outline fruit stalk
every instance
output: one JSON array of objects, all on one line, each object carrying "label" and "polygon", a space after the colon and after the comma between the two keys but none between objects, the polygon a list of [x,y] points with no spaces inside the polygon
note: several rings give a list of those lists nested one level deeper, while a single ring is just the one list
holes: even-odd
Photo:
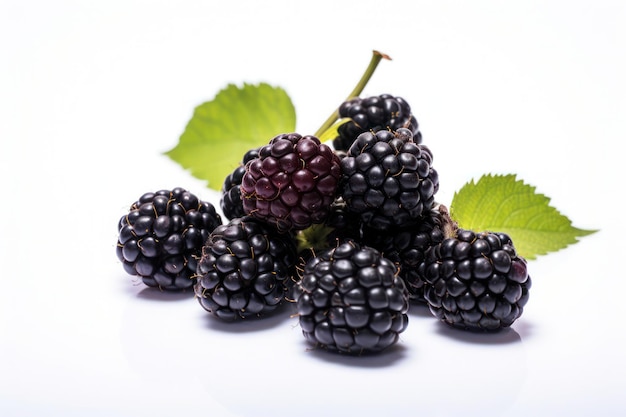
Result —
[{"label": "fruit stalk", "polygon": [[[345,101],[360,95],[374,73],[378,65],[382,59],[392,60],[389,56],[376,50],[373,50],[371,59],[366,69],[358,82]],[[337,107],[333,112],[315,133],[315,136],[319,137],[327,130],[328,130],[339,117],[339,111]]]}]

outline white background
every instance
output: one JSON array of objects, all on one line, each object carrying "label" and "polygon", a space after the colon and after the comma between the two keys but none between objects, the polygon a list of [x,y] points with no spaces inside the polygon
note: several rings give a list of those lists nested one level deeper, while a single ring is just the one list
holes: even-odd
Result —
[{"label": "white background", "polygon": [[[261,416],[418,415],[433,416],[624,415],[626,382],[625,301],[622,143],[626,138],[626,5],[620,1],[275,1],[70,1],[1,0],[0,5],[0,280],[0,416]],[[195,106],[210,99],[226,84],[263,81],[286,88],[298,112],[297,131],[311,134],[352,89],[375,48],[393,57],[382,62],[363,95],[391,93],[409,100],[427,143],[433,151],[441,185],[437,200],[446,204],[464,183],[485,173],[514,173],[546,195],[579,228],[601,230],[566,249],[529,263],[534,283],[525,313],[509,330],[493,335],[476,335],[450,330],[417,307],[410,314],[410,323],[397,346],[373,358],[353,358],[311,351],[290,311],[264,321],[226,325],[208,316],[190,294],[174,295],[151,290],[124,273],[115,255],[118,219],[141,193],[180,185],[217,204],[219,196],[161,154],[175,145]]]}]

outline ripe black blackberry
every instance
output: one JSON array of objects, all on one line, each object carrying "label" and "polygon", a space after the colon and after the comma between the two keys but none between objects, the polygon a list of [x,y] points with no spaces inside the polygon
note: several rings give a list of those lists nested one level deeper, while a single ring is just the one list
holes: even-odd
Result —
[{"label": "ripe black blackberry", "polygon": [[397,275],[397,267],[374,249],[360,244],[353,240],[347,240],[334,248],[320,253],[307,262],[302,273],[302,278],[297,285],[296,306],[300,324],[304,337],[312,344],[329,350],[352,354],[373,353],[381,351],[396,343],[408,324],[409,295],[404,283]]},{"label": "ripe black blackberry", "polygon": [[340,161],[343,175],[339,190],[341,197],[345,200],[348,210],[360,216],[362,223],[377,230],[385,231],[402,228],[415,223],[434,206],[434,197],[439,187],[437,171],[432,167],[432,153],[426,146],[413,142],[412,131],[402,128],[395,131],[382,130],[375,133],[371,132],[362,133],[352,145],[346,157]]},{"label": "ripe black blackberry", "polygon": [[246,165],[241,187],[244,211],[248,214],[271,224],[282,232],[301,230],[311,225],[324,222],[329,213],[331,205],[335,198],[341,173],[339,158],[329,146],[320,143],[319,139],[313,136],[305,136],[295,133],[277,135],[266,145],[260,148],[258,157],[250,161]]},{"label": "ripe black blackberry", "polygon": [[258,148],[248,150],[245,154],[239,166],[230,174],[226,176],[221,190],[222,194],[220,202],[220,206],[225,217],[229,220],[240,217],[245,215],[242,202],[240,188],[243,176],[245,172],[245,164],[258,156]]},{"label": "ripe black blackberry", "polygon": [[399,276],[404,280],[412,300],[425,303],[424,294],[425,281],[420,268],[424,261],[426,252],[430,247],[442,242],[445,236],[445,229],[451,220],[444,206],[439,206],[426,212],[415,224],[408,227],[390,232],[383,232],[369,228],[363,228],[363,243],[373,247],[380,251],[386,257],[399,266]]},{"label": "ripe black blackberry", "polygon": [[439,319],[452,326],[464,329],[480,331],[495,331],[509,326],[520,317],[528,300],[531,283],[525,259],[517,255],[512,240],[507,234],[488,232],[478,233],[460,228],[454,237],[447,238],[427,251],[426,259],[422,266],[424,276],[427,283],[424,294],[430,310]]},{"label": "ripe black blackberry", "polygon": [[131,205],[129,213],[121,217],[118,223],[117,255],[128,274],[140,276],[144,284],[153,287],[159,287],[165,290],[177,290],[191,288],[195,282],[196,256],[200,255],[202,246],[209,235],[217,226],[222,224],[221,218],[211,203],[199,200],[195,195],[182,188],[178,187],[171,190],[163,190],[145,193]]},{"label": "ripe black blackberry", "polygon": [[369,131],[388,130],[396,130],[402,128],[410,129],[416,143],[421,143],[421,135],[416,118],[412,115],[410,105],[402,97],[395,97],[389,94],[384,94],[365,98],[353,98],[342,103],[339,108],[339,116],[343,118],[348,117],[352,120],[340,126],[338,130],[338,136],[333,141],[334,148],[338,150],[348,150],[359,134]]},{"label": "ripe black blackberry", "polygon": [[194,289],[200,304],[204,309],[223,320],[231,321],[242,318],[259,317],[273,311],[282,304],[292,284],[295,272],[296,252],[295,243],[289,234],[279,234],[269,225],[257,219],[247,216],[234,219],[226,224],[217,227],[209,237],[202,249],[202,254],[197,265],[197,282]]}]

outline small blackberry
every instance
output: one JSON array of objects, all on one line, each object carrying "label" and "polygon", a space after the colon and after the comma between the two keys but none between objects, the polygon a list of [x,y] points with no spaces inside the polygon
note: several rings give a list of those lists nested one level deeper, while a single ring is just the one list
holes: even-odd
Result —
[{"label": "small blackberry", "polygon": [[489,232],[477,233],[459,228],[455,237],[447,238],[427,251],[425,262],[420,266],[427,284],[423,293],[433,315],[451,326],[471,330],[494,331],[507,327],[520,317],[528,300],[531,283],[525,259],[517,255],[511,238],[506,234]]},{"label": "small blackberry", "polygon": [[346,157],[340,161],[343,175],[339,190],[340,196],[345,200],[348,210],[359,215],[364,224],[377,230],[386,230],[402,228],[414,223],[434,206],[434,197],[439,187],[438,175],[432,164],[433,157],[431,152],[426,146],[413,142],[411,130],[401,128],[394,132],[382,130],[375,133],[369,132],[362,133],[352,145]]},{"label": "small blackberry", "polygon": [[424,278],[420,271],[420,266],[425,260],[426,251],[432,246],[442,242],[445,236],[445,227],[450,219],[444,206],[439,206],[426,212],[414,225],[398,230],[390,232],[383,232],[369,228],[363,228],[363,242],[379,250],[386,257],[399,266],[399,275],[404,281],[410,294],[411,299],[415,301],[424,302]]},{"label": "small blackberry", "polygon": [[304,337],[312,344],[333,351],[354,354],[379,352],[397,342],[399,338],[399,334],[405,330],[408,324],[409,295],[404,283],[396,274],[397,270],[396,266],[374,249],[360,244],[353,240],[349,240],[342,243],[335,248],[321,252],[307,262],[302,273],[302,278],[297,285],[297,294],[296,303],[299,321]]},{"label": "small blackberry", "polygon": [[217,227],[209,237],[202,249],[202,254],[197,266],[197,282],[194,288],[200,304],[205,310],[224,320],[230,321],[242,318],[261,316],[275,310],[284,300],[293,282],[292,278],[295,273],[296,254],[295,241],[287,234],[279,234],[272,227],[252,217],[235,218],[226,224]]},{"label": "small blackberry", "polygon": [[339,158],[328,146],[320,143],[319,139],[313,136],[305,136],[295,133],[277,135],[266,145],[260,148],[258,157],[250,161],[246,165],[241,187],[244,212],[273,225],[281,232],[304,229],[312,224],[321,223],[327,218],[331,205],[335,198],[338,184],[341,174]]},{"label": "small blackberry", "polygon": [[416,118],[412,115],[410,105],[402,97],[395,97],[388,94],[363,98],[353,98],[341,104],[339,108],[339,116],[343,118],[348,117],[352,120],[340,126],[338,130],[338,135],[333,141],[334,148],[338,150],[348,150],[359,134],[369,131],[388,130],[396,130],[402,128],[410,129],[416,143],[421,143],[421,135]]},{"label": "small blackberry", "polygon": [[162,190],[143,194],[136,202],[131,205],[129,213],[121,217],[118,223],[117,255],[128,274],[140,276],[144,284],[153,287],[159,287],[165,290],[175,290],[191,288],[195,282],[196,259],[205,241],[214,228],[222,224],[221,218],[211,203],[199,200],[195,195],[178,186],[172,190]]},{"label": "small blackberry", "polygon": [[220,206],[225,217],[229,220],[240,217],[245,215],[242,202],[240,188],[243,176],[245,172],[245,164],[258,156],[258,148],[247,150],[239,166],[230,174],[226,176],[221,190],[222,194],[220,202]]}]

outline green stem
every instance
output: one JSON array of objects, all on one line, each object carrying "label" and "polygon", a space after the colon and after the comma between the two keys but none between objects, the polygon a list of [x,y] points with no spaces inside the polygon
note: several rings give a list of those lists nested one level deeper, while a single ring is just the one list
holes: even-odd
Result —
[{"label": "green stem", "polygon": [[[346,99],[346,101],[359,96],[369,81],[380,61],[383,59],[392,60],[389,56],[378,51],[374,50],[369,64],[358,83]],[[335,121],[340,117],[338,107],[327,119],[317,131],[314,136],[319,137],[328,129],[332,126]]]}]

